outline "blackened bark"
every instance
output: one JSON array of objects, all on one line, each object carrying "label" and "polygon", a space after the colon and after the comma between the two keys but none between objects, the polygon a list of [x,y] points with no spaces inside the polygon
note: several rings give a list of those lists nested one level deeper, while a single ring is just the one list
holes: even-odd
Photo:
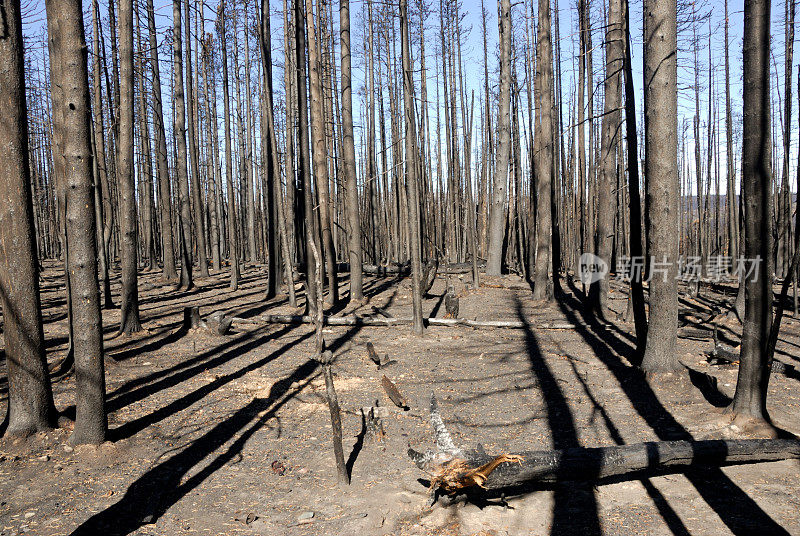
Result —
[{"label": "blackened bark", "polygon": [[[620,74],[622,70],[624,37],[621,0],[610,0],[608,23],[606,30],[606,63],[604,87],[604,111],[602,122],[600,157],[600,173],[597,190],[597,223],[595,239],[595,254],[606,262],[611,262],[611,257],[613,234],[613,221],[616,205],[616,197],[613,191],[616,177],[616,151],[620,120]],[[595,313],[602,317],[607,316],[609,280],[604,277],[591,285],[590,294],[591,303]]]},{"label": "blackened bark", "polygon": [[[535,179],[537,196],[536,211],[537,218],[536,233],[536,248],[535,271],[533,275],[533,299],[538,300],[552,300],[553,290],[547,273],[551,268],[552,242],[552,228],[555,215],[551,213],[551,209],[554,153],[552,112],[553,104],[552,80],[553,76],[552,57],[552,45],[550,23],[550,0],[539,0],[538,7],[539,22],[537,29],[537,68],[539,80],[540,96],[538,131],[541,149],[536,160],[536,175]],[[553,277],[557,278],[558,274],[554,272]]]},{"label": "blackened bark", "polygon": [[170,178],[168,166],[165,127],[162,106],[162,97],[158,50],[153,0],[147,0],[147,8],[149,39],[150,61],[152,71],[153,89],[153,115],[156,158],[156,169],[158,186],[159,208],[161,220],[162,260],[163,265],[162,270],[163,278],[168,281],[177,281],[177,276],[172,231],[171,195],[170,188]]},{"label": "blackened bark", "polygon": [[413,332],[418,335],[422,335],[424,331],[422,315],[421,262],[421,239],[419,211],[419,198],[417,177],[418,163],[416,140],[415,112],[413,100],[413,80],[412,76],[410,42],[406,0],[400,0],[400,12],[402,51],[403,85],[405,120],[405,135],[406,185],[408,201],[408,227],[412,277],[412,296]]},{"label": "blackened bark", "polygon": [[134,136],[133,27],[133,15],[132,0],[121,0],[119,7],[120,102],[119,117],[119,135],[117,146],[117,178],[119,185],[120,252],[122,272],[121,310],[120,333],[130,334],[141,330],[138,299],[138,233],[133,154]]},{"label": "blackened bark", "polygon": [[[102,327],[97,281],[97,264],[92,165],[90,114],[90,98],[88,82],[87,51],[84,34],[82,4],[80,0],[47,0],[46,5],[51,55],[51,82],[63,88],[63,99],[53,113],[61,115],[63,154],[55,156],[63,159],[66,172],[61,185],[66,205],[66,231],[67,257],[74,329],[73,340],[75,355],[76,385],[76,423],[71,439],[73,443],[99,443],[104,440],[107,427],[105,408],[105,384],[103,354]],[[123,1],[120,12],[123,27],[132,30],[132,6],[130,1]],[[123,61],[123,66],[132,64],[132,31],[126,35],[130,53],[129,62]]]},{"label": "blackened bark", "polygon": [[229,256],[231,268],[231,282],[230,289],[234,291],[238,290],[240,274],[239,259],[237,222],[238,222],[233,183],[232,154],[233,150],[231,141],[230,104],[229,92],[226,30],[225,26],[228,22],[225,18],[225,0],[221,0],[218,10],[217,28],[220,38],[220,43],[222,54],[224,120],[225,136],[226,179],[228,212],[227,219],[227,227],[229,246]]},{"label": "blackened bark", "polygon": [[187,131],[188,141],[189,170],[190,176],[192,200],[194,207],[194,232],[198,263],[201,277],[209,277],[206,247],[205,220],[205,210],[200,182],[199,161],[197,142],[195,107],[196,103],[195,99],[192,60],[191,14],[189,0],[184,0],[186,35],[186,99],[188,103],[188,127]]},{"label": "blackened bark", "polygon": [[737,385],[731,409],[734,413],[751,419],[768,420],[766,401],[770,369],[765,351],[771,327],[773,294],[771,286],[773,276],[772,201],[769,59],[770,55],[770,16],[771,4],[769,0],[744,0],[743,99],[744,122],[742,156],[742,174],[745,217],[744,258],[756,260],[754,273],[745,279],[745,313]]},{"label": "blackened bark", "polygon": [[37,247],[34,232],[34,217],[30,183],[29,140],[21,14],[19,0],[3,0],[0,5],[4,15],[5,31],[0,34],[0,107],[3,111],[4,128],[0,132],[0,301],[4,319],[3,331],[8,380],[8,405],[6,435],[27,436],[51,426],[55,413],[46,360],[39,293]]},{"label": "blackened bark", "polygon": [[193,287],[192,267],[193,259],[191,246],[192,234],[192,221],[189,194],[189,180],[187,165],[187,152],[185,118],[186,110],[184,97],[181,8],[181,0],[173,0],[173,34],[172,38],[173,56],[173,102],[174,106],[173,123],[173,135],[176,141],[176,179],[178,183],[180,211],[179,221],[181,228],[180,236],[181,258],[181,271],[180,286],[187,290]]},{"label": "blackened bark", "polygon": [[342,100],[343,154],[344,160],[346,215],[350,269],[350,301],[355,302],[363,301],[363,277],[362,266],[363,258],[361,240],[361,233],[354,139],[352,95],[350,37],[350,21],[349,0],[340,0],[340,9]]},{"label": "blackened bark", "polygon": [[[683,368],[677,357],[678,290],[677,286],[679,245],[679,182],[677,154],[677,4],[675,0],[660,1],[646,0],[645,5],[644,79],[645,101],[645,171],[647,178],[647,199],[649,223],[648,252],[659,265],[659,272],[653,271],[650,283],[650,315],[646,346],[641,367],[646,372],[674,372]],[[637,166],[634,159],[630,166]]]},{"label": "blackened bark", "polygon": [[488,246],[487,275],[500,275],[502,268],[502,259],[504,230],[506,194],[508,179],[511,148],[510,131],[511,44],[511,15],[510,0],[501,0],[499,18],[500,48],[500,92],[498,108],[498,119],[497,128],[499,132],[498,153],[492,191],[492,197],[488,227]]}]

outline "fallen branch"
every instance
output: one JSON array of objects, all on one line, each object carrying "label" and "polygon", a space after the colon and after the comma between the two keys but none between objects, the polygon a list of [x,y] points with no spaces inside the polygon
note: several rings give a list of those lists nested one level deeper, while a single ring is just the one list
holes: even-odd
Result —
[{"label": "fallen branch", "polygon": [[410,409],[406,400],[394,383],[385,375],[383,375],[381,381],[382,386],[387,395],[396,406],[404,410]]},{"label": "fallen branch", "polygon": [[[539,323],[534,322],[528,323],[521,321],[480,321],[461,318],[457,319],[439,318],[429,318],[424,320],[429,326],[459,326],[477,328],[501,328],[522,329],[528,327],[536,329],[577,329],[576,325],[572,323],[561,322]],[[324,325],[337,326],[391,326],[412,324],[412,319],[408,317],[377,318],[379,317],[347,315],[349,316],[325,316],[323,320]],[[268,323],[287,324],[313,324],[313,319],[308,316],[269,314],[250,319],[233,317],[233,322],[256,324]]]},{"label": "fallen branch", "polygon": [[627,445],[590,448],[580,447],[556,450],[532,451],[494,456],[486,454],[481,447],[471,450],[456,448],[441,420],[435,398],[432,393],[431,406],[431,421],[435,431],[437,450],[421,453],[409,448],[408,454],[417,466],[431,474],[433,486],[444,483],[440,490],[450,493],[477,484],[486,489],[495,490],[517,487],[538,482],[576,481],[594,481],[606,478],[644,472],[680,472],[691,467],[712,467],[800,458],[800,441],[792,439],[718,440],[649,442]]}]

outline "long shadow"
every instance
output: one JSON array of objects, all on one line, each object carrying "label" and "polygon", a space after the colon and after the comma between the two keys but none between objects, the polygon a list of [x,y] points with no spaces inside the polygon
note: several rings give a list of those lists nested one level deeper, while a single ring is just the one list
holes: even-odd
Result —
[{"label": "long shadow", "polygon": [[249,348],[255,347],[269,340],[276,339],[289,333],[296,326],[286,326],[272,334],[271,339],[262,338],[251,340],[265,334],[267,327],[247,332],[219,346],[202,353],[195,357],[162,371],[156,371],[144,376],[125,383],[108,396],[107,411],[116,411],[130,404],[141,400],[164,389],[170,388],[207,370],[221,365],[243,354]]},{"label": "long shadow", "polygon": [[[688,536],[690,533],[680,518],[660,491],[652,483],[649,479],[644,478],[639,481],[653,501],[660,514],[674,535]],[[569,361],[575,376],[581,385],[585,394],[593,406],[593,421],[595,415],[599,413],[613,441],[618,445],[623,445],[624,441],[618,428],[609,415],[605,408],[594,396],[591,390],[580,374],[574,362]]]},{"label": "long shadow", "polygon": [[[242,452],[247,441],[274,416],[284,404],[313,380],[318,374],[318,363],[310,358],[301,365],[290,375],[278,381],[273,385],[267,398],[256,398],[192,442],[183,450],[149,470],[130,485],[122,499],[105,510],[94,515],[73,531],[72,536],[123,536],[132,533],[145,524],[154,522],[179,500],[197,487],[210,476]],[[244,430],[234,442],[202,469],[182,483],[183,477],[203,460],[225,444],[241,430]],[[327,347],[335,352],[362,328],[352,327]],[[294,382],[301,384],[292,390]],[[274,359],[277,355],[273,353],[268,359]]]},{"label": "long shadow", "polygon": [[[639,372],[623,364],[618,354],[613,351],[615,336],[605,327],[583,314],[580,303],[574,296],[564,295],[558,304],[565,317],[576,325],[576,330],[592,349],[597,357],[612,372],[637,412],[653,430],[660,440],[693,440],[691,435],[660,402],[653,391]],[[776,522],[750,497],[717,467],[700,470],[688,470],[685,475],[706,502],[734,534],[790,534]],[[588,322],[589,327],[583,325],[579,320],[580,315]]]},{"label": "long shadow", "polygon": [[[278,349],[267,356],[233,372],[220,376],[211,382],[143,416],[128,422],[111,431],[109,435],[115,441],[130,437],[149,426],[183,410],[198,402],[217,389],[274,360],[299,342],[310,337],[314,332],[310,332],[294,340],[288,342]],[[266,337],[258,337],[222,355],[218,359],[227,361],[251,351],[269,341]],[[204,365],[203,370],[208,369]]]},{"label": "long shadow", "polygon": [[[522,309],[522,305],[518,297],[514,296],[517,316],[524,326],[526,348],[532,371],[539,383],[546,406],[547,419],[555,449],[563,449],[580,446],[573,416],[567,400],[545,360],[533,330]],[[554,489],[554,502],[551,534],[577,534],[586,535],[602,533],[599,520],[597,503],[591,482],[560,482]],[[600,469],[599,465],[588,473],[599,474]]]},{"label": "long shadow", "polygon": [[[256,398],[192,442],[188,447],[152,468],[132,483],[122,498],[115,504],[89,518],[73,532],[72,536],[123,536],[132,533],[145,524],[152,523],[166,512],[169,508],[243,451],[245,443],[300,389],[309,383],[318,367],[316,362],[310,359],[301,365],[290,375],[274,384],[267,398]],[[226,450],[217,456],[207,465],[182,483],[183,477],[206,458],[220,448],[242,430],[244,430]],[[293,382],[305,382],[295,390],[291,389]]]}]

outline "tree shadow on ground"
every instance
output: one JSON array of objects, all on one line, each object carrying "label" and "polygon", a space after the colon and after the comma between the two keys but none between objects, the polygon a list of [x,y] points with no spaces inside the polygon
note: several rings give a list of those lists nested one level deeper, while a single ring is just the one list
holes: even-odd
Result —
[{"label": "tree shadow on ground", "polygon": [[[200,485],[215,472],[241,454],[247,441],[272,418],[276,416],[278,410],[319,375],[319,365],[314,359],[308,359],[287,376],[273,384],[267,397],[254,399],[189,444],[186,448],[154,466],[131,484],[123,497],[115,504],[89,518],[73,532],[71,536],[122,536],[130,534],[146,524],[153,523],[178,501]],[[335,352],[359,331],[361,327],[353,327],[327,347]],[[223,451],[219,453],[204,467],[188,478],[183,479],[207,457],[214,454],[234,437],[234,441]],[[297,341],[292,341],[260,362],[250,365],[244,369],[257,368],[276,357]],[[192,399],[196,398],[198,392],[193,392]]]},{"label": "tree shadow on ground", "polygon": [[[546,407],[547,419],[555,449],[562,449],[580,446],[574,419],[566,398],[542,354],[537,338],[522,309],[522,304],[519,298],[515,296],[516,314],[524,326],[526,350],[528,355],[531,371],[538,381]],[[589,535],[602,533],[598,513],[598,509],[592,483],[586,482],[560,483],[554,487],[554,502],[551,534],[578,534]],[[594,473],[599,474],[600,467],[596,467]]]},{"label": "tree shadow on ground", "polygon": [[[130,534],[145,524],[153,523],[180,499],[196,488],[211,475],[242,452],[246,443],[298,390],[291,387],[294,382],[303,382],[301,386],[308,384],[313,378],[318,367],[316,362],[309,359],[288,376],[274,384],[267,398],[256,398],[216,425],[204,434],[193,441],[183,450],[156,465],[132,483],[120,501],[93,516],[83,523],[73,532],[73,536],[94,536],[101,534],[108,536],[120,536]],[[210,455],[222,447],[239,434],[230,446],[215,457],[203,468],[183,482],[183,477]]]},{"label": "tree shadow on ground", "polygon": [[[114,441],[130,437],[149,426],[165,419],[187,408],[200,401],[214,391],[254,370],[258,369],[282,355],[300,341],[310,338],[313,332],[309,332],[296,339],[287,342],[276,351],[237,370],[217,377],[212,381],[198,388],[143,416],[128,422],[113,430],[109,434]],[[209,366],[215,366],[250,352],[276,338],[264,337],[264,329],[258,329],[247,342],[224,353],[215,358],[215,363],[206,362],[201,365],[169,378],[165,378],[166,382],[174,384],[177,377],[187,378],[208,370]],[[151,389],[155,388],[156,392],[164,387],[150,386]]]},{"label": "tree shadow on ground", "polygon": [[[581,302],[573,295],[565,294],[557,304],[567,319],[576,325],[576,331],[592,349],[596,356],[616,378],[620,386],[638,414],[653,430],[660,440],[693,440],[691,435],[661,403],[640,372],[622,362],[623,357],[631,360],[634,349],[620,340],[609,327],[599,322],[583,308]],[[736,534],[789,534],[777,523],[750,497],[716,466],[700,470],[696,469],[687,470],[684,474],[708,505],[713,509],[730,531]],[[654,501],[671,530],[676,534],[684,533],[685,528],[676,524],[677,516],[665,515],[666,500],[662,497]],[[627,355],[618,350],[629,348]]]}]

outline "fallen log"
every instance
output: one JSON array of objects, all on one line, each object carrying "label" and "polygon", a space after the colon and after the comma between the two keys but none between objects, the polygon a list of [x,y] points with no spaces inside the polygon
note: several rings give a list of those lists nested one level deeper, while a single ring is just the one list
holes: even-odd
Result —
[{"label": "fallen log", "polygon": [[434,428],[437,450],[421,453],[409,448],[408,454],[417,466],[432,475],[432,492],[437,486],[449,494],[477,484],[488,490],[514,488],[541,482],[574,481],[591,481],[645,472],[680,472],[693,467],[712,467],[800,458],[800,441],[793,439],[708,440],[698,441],[664,441],[594,448],[580,447],[556,450],[531,451],[493,456],[486,454],[480,446],[473,451],[455,447],[441,419],[433,393],[431,399],[431,422]]},{"label": "fallen log", "polygon": [[[576,324],[563,322],[547,322],[541,323],[533,322],[493,320],[483,321],[473,320],[462,318],[455,319],[443,318],[428,318],[423,321],[431,326],[460,326],[476,328],[502,328],[521,329],[529,327],[533,329],[577,329]],[[347,315],[349,316],[324,316],[323,325],[338,326],[391,326],[412,324],[412,317],[400,317],[382,318],[367,316]],[[237,317],[232,318],[233,322],[256,324],[266,323],[289,324],[310,324],[314,322],[310,316],[270,314],[256,317],[252,319],[248,319]]]}]

